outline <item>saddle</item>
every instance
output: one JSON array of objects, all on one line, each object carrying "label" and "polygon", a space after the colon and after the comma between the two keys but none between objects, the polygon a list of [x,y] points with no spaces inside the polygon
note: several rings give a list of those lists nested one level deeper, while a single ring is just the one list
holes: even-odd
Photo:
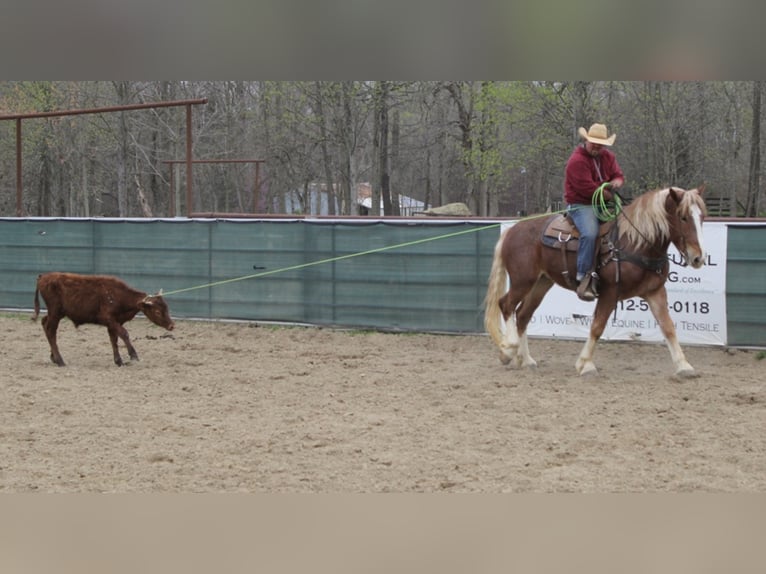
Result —
[{"label": "saddle", "polygon": [[[579,232],[571,218],[568,214],[564,213],[551,217],[544,228],[541,239],[543,245],[561,250],[564,270],[567,270],[567,251],[577,253],[579,242]],[[609,233],[614,226],[606,224],[601,224],[597,241],[596,258],[598,259],[603,255],[608,258],[613,249],[613,245],[609,237]],[[575,285],[574,279],[568,276],[568,272],[564,271],[564,275],[568,278],[570,284]]]},{"label": "saddle", "polygon": [[[578,247],[579,233],[571,218],[565,213],[552,217],[548,222],[543,231],[542,238],[543,244],[549,247],[558,248],[563,248],[570,251],[577,251]],[[599,247],[599,254],[605,253],[611,250],[607,236],[612,226],[601,223],[597,243]]]}]

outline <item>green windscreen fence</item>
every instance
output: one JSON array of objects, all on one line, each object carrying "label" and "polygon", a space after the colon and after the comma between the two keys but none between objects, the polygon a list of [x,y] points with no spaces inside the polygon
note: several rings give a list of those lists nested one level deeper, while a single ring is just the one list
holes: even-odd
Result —
[{"label": "green windscreen fence", "polygon": [[727,307],[727,340],[730,345],[739,346],[766,346],[766,225],[754,225],[738,226],[733,224],[728,226],[726,303]]},{"label": "green windscreen fence", "polygon": [[[500,223],[488,220],[295,219],[108,219],[0,218],[0,308],[31,310],[37,274],[51,270],[117,275],[134,287],[151,293],[163,290],[174,317],[270,321],[365,328],[435,332],[483,333],[483,298]],[[726,296],[728,344],[742,346],[766,346],[766,225],[728,225]]]},{"label": "green windscreen fence", "polygon": [[494,247],[501,224],[490,221],[449,221],[319,220],[87,219],[0,219],[0,308],[31,309],[37,274],[53,270],[118,276],[134,287],[150,293],[163,290],[174,317],[273,321],[384,329],[443,332],[483,332],[482,305]]}]

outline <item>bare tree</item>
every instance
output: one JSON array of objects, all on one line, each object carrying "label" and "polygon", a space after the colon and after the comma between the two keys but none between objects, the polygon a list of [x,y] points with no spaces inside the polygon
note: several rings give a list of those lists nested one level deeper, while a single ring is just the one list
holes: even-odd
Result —
[{"label": "bare tree", "polygon": [[322,152],[322,156],[328,205],[328,214],[335,215],[335,186],[333,174],[334,170],[332,159],[329,149],[328,121],[325,111],[325,98],[322,83],[318,81],[314,83],[315,89],[315,102],[317,121],[320,132],[320,137],[319,144]]},{"label": "bare tree", "polygon": [[355,88],[353,82],[345,81],[340,84],[341,110],[338,116],[339,161],[340,173],[340,201],[342,214],[349,215],[355,213],[356,194],[352,192],[352,159],[355,148],[353,113]]},{"label": "bare tree", "polygon": [[[378,173],[377,178],[379,183],[384,215],[389,215],[393,213],[392,197],[390,187],[389,154],[389,98],[390,86],[388,81],[381,81],[377,83],[375,108],[378,119],[378,133],[376,139],[378,143]],[[373,215],[378,205],[373,204]]]},{"label": "bare tree", "polygon": [[458,116],[457,125],[459,129],[462,154],[462,160],[465,172],[466,182],[466,188],[462,199],[475,214],[477,206],[477,199],[475,195],[475,171],[472,163],[474,142],[473,125],[474,114],[473,105],[474,88],[472,82],[448,82],[444,84],[444,88],[450,95],[453,103],[456,107]]},{"label": "bare tree", "polygon": [[[761,132],[761,109],[763,85],[763,81],[752,81],[753,86],[752,103],[752,123],[750,147],[751,147],[749,172],[745,214],[748,217],[757,217],[760,198],[760,179],[761,161],[760,154]],[[732,208],[732,214],[736,213],[736,204]]]},{"label": "bare tree", "polygon": [[[128,153],[129,137],[127,119],[127,112],[117,112],[118,119],[117,120],[118,129],[116,138],[117,142],[117,161],[116,165],[117,179],[117,208],[119,217],[126,217],[128,214],[128,199],[127,186],[128,176],[127,172],[128,168]],[[113,84],[117,97],[117,101],[118,105],[127,105],[130,101],[130,81],[114,81]]]},{"label": "bare tree", "polygon": [[[398,192],[434,205],[463,200],[476,214],[503,215],[544,210],[560,201],[564,165],[573,144],[578,143],[577,128],[601,120],[619,133],[617,153],[628,178],[628,194],[667,184],[695,185],[704,179],[711,197],[724,198],[731,207],[744,202],[749,217],[761,209],[760,155],[763,82],[553,81],[398,82],[286,82],[210,81],[0,82],[0,107],[5,113],[60,110],[206,96],[208,104],[193,110],[194,157],[207,159],[257,157],[266,161],[261,172],[260,205],[251,208],[260,212],[285,212],[287,197],[302,197],[304,210],[309,191],[321,182],[330,195],[329,212],[356,213],[356,181],[367,177],[372,183],[371,213],[379,214],[381,198],[385,215],[396,214]],[[182,158],[185,130],[184,113],[170,109],[95,115],[83,120],[40,119],[24,123],[24,211],[36,215],[107,215],[136,216],[167,213],[171,197],[166,160]],[[195,207],[248,210],[254,175],[240,167],[194,165]],[[13,126],[5,122],[0,157],[5,173],[0,176],[0,205],[7,211],[15,201]]]}]

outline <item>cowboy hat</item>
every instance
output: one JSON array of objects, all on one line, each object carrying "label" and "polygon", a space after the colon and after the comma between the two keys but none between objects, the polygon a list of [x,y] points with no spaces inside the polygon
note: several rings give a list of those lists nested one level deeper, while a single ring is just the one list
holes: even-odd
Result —
[{"label": "cowboy hat", "polygon": [[616,134],[613,134],[607,138],[607,129],[604,124],[594,123],[587,132],[583,127],[579,128],[578,132],[580,136],[590,142],[607,146],[611,146],[614,142],[616,138]]}]

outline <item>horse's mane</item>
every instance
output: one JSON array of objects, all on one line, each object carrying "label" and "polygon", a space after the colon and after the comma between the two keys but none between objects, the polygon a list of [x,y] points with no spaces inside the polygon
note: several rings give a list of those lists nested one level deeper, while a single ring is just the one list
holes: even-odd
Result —
[{"label": "horse's mane", "polygon": [[[665,188],[647,192],[638,197],[630,204],[624,208],[625,217],[618,218],[618,225],[619,235],[625,238],[630,245],[639,246],[650,244],[661,243],[669,239],[670,230],[669,226],[668,215],[665,208],[670,188]],[[687,214],[691,213],[692,206],[697,205],[703,215],[706,211],[704,203],[696,190],[685,191],[678,188],[673,188],[683,193],[679,208],[681,212]]]}]

